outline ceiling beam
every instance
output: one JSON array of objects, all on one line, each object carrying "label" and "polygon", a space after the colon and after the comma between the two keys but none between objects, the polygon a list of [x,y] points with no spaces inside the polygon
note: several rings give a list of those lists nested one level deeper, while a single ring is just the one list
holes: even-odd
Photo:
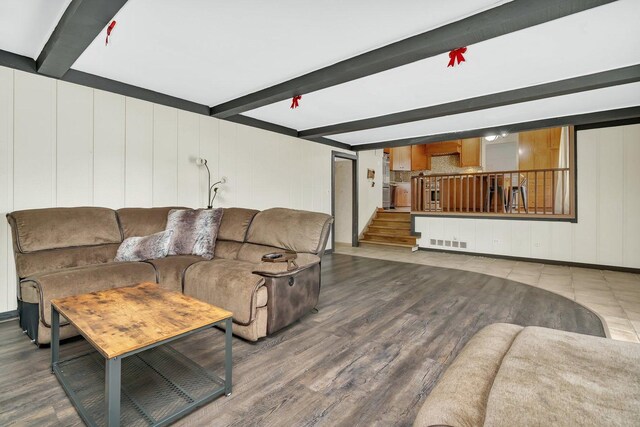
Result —
[{"label": "ceiling beam", "polygon": [[362,54],[284,82],[212,107],[211,114],[216,117],[224,118],[287,99],[297,95],[302,95],[438,55],[459,47],[470,45],[560,18],[614,1],[615,0],[514,0],[507,3],[452,23]]},{"label": "ceiling beam", "polygon": [[72,0],[50,37],[36,61],[38,73],[57,78],[62,78],[70,68],[96,37],[113,18],[127,0]]},{"label": "ceiling beam", "polygon": [[454,132],[393,140],[351,146],[353,151],[358,151],[397,147],[420,144],[425,144],[460,139],[473,138],[482,136],[493,135],[504,133],[513,133],[552,127],[566,126],[570,125],[581,126],[597,123],[623,120],[640,118],[640,106],[611,110],[545,119],[506,125]]},{"label": "ceiling beam", "polygon": [[636,82],[640,81],[640,65],[625,67],[587,75],[487,95],[436,105],[379,116],[299,131],[298,137],[307,139],[370,129],[465,113],[498,107],[587,91]]}]

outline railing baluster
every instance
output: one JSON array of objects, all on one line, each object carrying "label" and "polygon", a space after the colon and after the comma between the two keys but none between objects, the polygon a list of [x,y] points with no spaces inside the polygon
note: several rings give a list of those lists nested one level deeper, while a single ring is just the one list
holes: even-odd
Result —
[{"label": "railing baluster", "polygon": [[536,191],[536,196],[533,201],[533,211],[538,214],[538,171],[533,172],[534,187]]},{"label": "railing baluster", "polygon": [[551,174],[551,178],[552,180],[551,187],[552,205],[551,210],[552,214],[556,214],[555,209],[556,204],[555,201],[555,196],[556,192],[555,185],[556,180],[555,178],[556,172],[552,170]]},{"label": "railing baluster", "polygon": [[565,198],[565,172],[563,169],[562,174],[562,198],[561,202],[562,208],[562,213],[564,216],[565,212],[565,202],[564,204]]}]

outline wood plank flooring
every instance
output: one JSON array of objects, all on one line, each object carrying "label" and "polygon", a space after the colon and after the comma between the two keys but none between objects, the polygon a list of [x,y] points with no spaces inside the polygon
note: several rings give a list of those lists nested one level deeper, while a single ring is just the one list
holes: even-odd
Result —
[{"label": "wood plank flooring", "polygon": [[[318,313],[309,315],[282,331],[255,344],[234,338],[234,387],[232,396],[220,398],[176,423],[181,426],[259,426],[410,425],[423,401],[443,371],[473,334],[486,325],[497,322],[537,325],[601,336],[605,334],[598,317],[573,301],[544,290],[496,277],[465,271],[334,254],[323,258],[322,287]],[[83,425],[78,415],[49,369],[49,349],[36,349],[20,331],[16,321],[0,323],[0,425]],[[223,333],[216,329],[189,337],[175,346],[208,368],[223,372]],[[80,339],[61,345],[61,357],[85,351],[89,344]]]}]

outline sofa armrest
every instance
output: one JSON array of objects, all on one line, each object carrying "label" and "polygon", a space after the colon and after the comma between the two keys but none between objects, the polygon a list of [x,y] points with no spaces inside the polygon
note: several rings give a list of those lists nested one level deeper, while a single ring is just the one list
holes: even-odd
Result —
[{"label": "sofa armrest", "polygon": [[420,409],[412,427],[455,426],[463,425],[470,426],[479,426],[484,424],[488,396],[505,354],[508,352],[516,336],[523,330],[522,326],[498,323],[487,326],[473,336],[447,369],[429,395]]},{"label": "sofa armrest", "polygon": [[320,257],[313,254],[305,253],[298,253],[295,262],[297,267],[289,270],[289,263],[285,262],[261,262],[254,267],[253,273],[269,277],[278,277],[290,275],[306,269],[321,262]]}]

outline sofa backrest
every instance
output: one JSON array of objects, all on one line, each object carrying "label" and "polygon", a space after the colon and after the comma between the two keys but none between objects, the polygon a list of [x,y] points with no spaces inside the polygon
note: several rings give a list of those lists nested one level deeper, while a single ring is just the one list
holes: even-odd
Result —
[{"label": "sofa backrest", "polygon": [[16,211],[6,215],[11,226],[17,275],[22,278],[41,272],[103,262],[113,259],[118,247],[122,240],[122,236],[115,211],[106,208],[88,207],[77,207],[73,208],[53,208]]},{"label": "sofa backrest", "polygon": [[252,221],[247,234],[246,243],[281,248],[303,253],[322,254],[324,250],[333,218],[329,215],[321,213],[283,208],[271,208],[258,213]]},{"label": "sofa backrest", "polygon": [[119,221],[122,232],[124,238],[146,236],[163,231],[165,230],[169,211],[173,209],[189,209],[182,207],[155,207],[153,208],[122,208],[117,211]]}]

